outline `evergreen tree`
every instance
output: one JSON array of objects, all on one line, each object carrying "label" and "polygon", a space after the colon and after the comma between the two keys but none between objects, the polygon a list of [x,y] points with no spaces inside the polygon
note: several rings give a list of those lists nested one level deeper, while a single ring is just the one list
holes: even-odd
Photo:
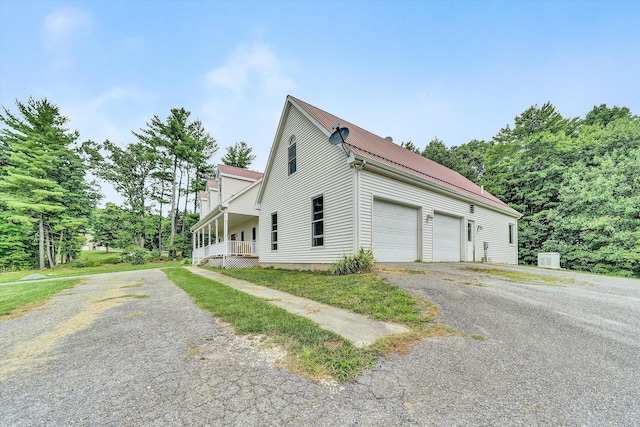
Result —
[{"label": "evergreen tree", "polygon": [[245,142],[241,141],[236,143],[232,146],[229,146],[225,149],[227,150],[226,154],[222,158],[222,163],[228,166],[232,166],[244,169],[247,169],[255,158],[256,156],[251,154],[252,148],[248,146]]}]

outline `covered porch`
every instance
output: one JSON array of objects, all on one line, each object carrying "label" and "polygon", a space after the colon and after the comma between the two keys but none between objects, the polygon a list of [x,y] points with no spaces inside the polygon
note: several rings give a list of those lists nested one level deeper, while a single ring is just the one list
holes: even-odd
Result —
[{"label": "covered porch", "polygon": [[258,246],[257,237],[258,217],[253,215],[230,213],[226,208],[217,208],[199,222],[193,226],[192,245],[192,265],[206,265],[224,268],[235,268],[258,266]]}]

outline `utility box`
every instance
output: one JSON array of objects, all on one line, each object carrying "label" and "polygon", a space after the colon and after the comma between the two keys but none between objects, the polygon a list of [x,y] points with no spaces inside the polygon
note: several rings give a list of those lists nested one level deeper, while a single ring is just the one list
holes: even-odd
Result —
[{"label": "utility box", "polygon": [[546,253],[538,253],[538,267],[553,269],[560,269],[560,254],[555,252],[548,252]]}]

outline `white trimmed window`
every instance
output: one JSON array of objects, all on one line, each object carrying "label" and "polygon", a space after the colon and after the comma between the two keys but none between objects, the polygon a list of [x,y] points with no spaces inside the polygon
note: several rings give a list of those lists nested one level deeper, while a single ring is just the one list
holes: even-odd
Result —
[{"label": "white trimmed window", "polygon": [[509,224],[509,244],[514,244],[515,242],[515,228],[514,224]]},{"label": "white trimmed window", "polygon": [[297,162],[296,143],[296,139],[295,135],[292,135],[289,142],[288,153],[288,174],[290,175],[296,172],[297,168]]},{"label": "white trimmed window", "polygon": [[278,249],[278,235],[277,230],[278,224],[277,211],[276,213],[272,213],[271,218],[271,250],[275,251],[276,250]]},{"label": "white trimmed window", "polygon": [[312,246],[324,246],[324,209],[323,196],[319,196],[312,200]]}]

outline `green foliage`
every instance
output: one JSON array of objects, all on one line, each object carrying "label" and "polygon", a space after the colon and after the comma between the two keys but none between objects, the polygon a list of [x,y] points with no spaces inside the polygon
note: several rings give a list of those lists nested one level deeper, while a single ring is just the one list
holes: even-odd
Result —
[{"label": "green foliage", "polygon": [[227,151],[221,160],[225,165],[232,166],[244,169],[248,168],[256,156],[251,154],[252,148],[248,146],[245,142],[241,141],[236,143],[232,146],[228,146],[226,149]]},{"label": "green foliage", "polygon": [[[32,264],[38,264],[40,268],[53,267],[58,261],[69,261],[76,256],[82,243],[80,236],[84,232],[88,217],[99,197],[93,186],[85,177],[86,166],[75,145],[80,133],[66,129],[67,118],[61,115],[58,108],[45,99],[37,100],[30,98],[26,104],[16,101],[17,114],[3,107],[4,114],[0,114],[0,123],[5,126],[0,132],[0,143],[3,149],[0,176],[0,209],[8,225],[4,228],[0,245],[7,251],[0,261],[4,268],[22,268],[26,266],[25,250]],[[21,238],[18,233],[37,237],[38,245],[33,245]]]},{"label": "green foliage", "polygon": [[350,256],[343,255],[343,258],[331,266],[331,273],[335,275],[341,275],[363,273],[370,272],[375,264],[372,251],[370,250],[366,250],[361,247],[358,253]]},{"label": "green foliage", "polygon": [[128,262],[133,265],[137,265],[144,264],[148,261],[147,257],[148,253],[146,250],[138,246],[130,246],[124,249],[120,257],[123,262]]},{"label": "green foliage", "polygon": [[[532,106],[515,119],[513,129],[508,124],[488,143],[472,141],[468,144],[448,149],[437,141],[430,143],[424,153],[441,162],[480,184],[484,185],[487,190],[524,215],[519,222],[519,261],[528,264],[536,264],[538,252],[560,252],[562,267],[601,273],[640,277],[640,146],[640,118],[632,115],[628,108],[598,106],[588,113],[583,120],[564,118],[549,102],[540,107]],[[472,170],[465,168],[473,163]],[[458,161],[466,155],[466,160]]]}]

